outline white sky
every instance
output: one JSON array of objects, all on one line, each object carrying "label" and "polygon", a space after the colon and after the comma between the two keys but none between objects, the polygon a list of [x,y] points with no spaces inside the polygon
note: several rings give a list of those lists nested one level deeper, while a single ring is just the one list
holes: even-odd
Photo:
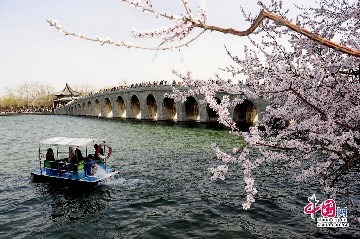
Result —
[{"label": "white sky", "polygon": [[[241,55],[241,48],[249,42],[244,38],[218,33],[207,33],[193,43],[187,48],[180,51],[156,52],[140,50],[132,50],[108,45],[104,46],[64,35],[53,30],[45,19],[57,19],[65,30],[93,37],[97,36],[110,38],[116,41],[122,39],[137,43],[131,36],[131,31],[133,27],[144,30],[162,27],[164,22],[155,20],[150,14],[142,14],[137,10],[118,0],[0,0],[0,96],[6,94],[8,88],[14,89],[23,83],[40,82],[49,82],[57,92],[62,90],[66,83],[75,86],[90,84],[98,89],[118,85],[120,81],[125,80],[130,83],[161,80],[171,81],[177,79],[172,73],[173,69],[184,73],[188,70],[192,71],[194,76],[199,79],[206,79],[219,72],[218,68],[226,66],[231,62],[224,49],[224,44],[235,53]],[[243,31],[250,25],[244,21],[240,10],[240,3],[248,10],[257,15],[260,9],[255,0],[208,0],[209,24],[236,28]],[[179,0],[152,0],[156,9],[174,11],[178,13],[184,12]],[[157,41],[153,40],[142,44],[156,46]],[[288,0],[286,5],[291,7],[295,0]],[[197,10],[198,1],[190,0],[196,7],[192,10]]]}]

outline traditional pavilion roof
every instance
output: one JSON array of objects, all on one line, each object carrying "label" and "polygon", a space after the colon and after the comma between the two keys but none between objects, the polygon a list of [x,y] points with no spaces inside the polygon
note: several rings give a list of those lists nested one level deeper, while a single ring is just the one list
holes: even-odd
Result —
[{"label": "traditional pavilion roof", "polygon": [[55,94],[55,96],[60,97],[58,96],[62,97],[67,96],[73,97],[77,97],[80,96],[80,93],[72,89],[68,84],[67,82],[66,85],[64,89],[59,93]]}]

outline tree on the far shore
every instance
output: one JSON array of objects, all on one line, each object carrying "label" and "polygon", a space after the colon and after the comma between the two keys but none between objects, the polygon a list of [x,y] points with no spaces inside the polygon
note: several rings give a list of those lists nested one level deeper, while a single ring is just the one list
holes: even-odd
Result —
[{"label": "tree on the far shore", "polygon": [[0,97],[0,108],[4,110],[15,110],[34,109],[47,108],[51,108],[53,104],[54,95],[55,93],[52,85],[48,83],[34,82],[29,83],[25,82],[14,88],[16,89],[8,88],[4,97]]}]

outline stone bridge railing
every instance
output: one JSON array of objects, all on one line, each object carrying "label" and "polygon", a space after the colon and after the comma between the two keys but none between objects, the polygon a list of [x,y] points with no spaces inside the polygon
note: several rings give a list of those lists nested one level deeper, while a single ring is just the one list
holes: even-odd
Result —
[{"label": "stone bridge railing", "polygon": [[[63,107],[55,109],[55,114],[81,116],[89,116],[109,118],[156,120],[189,121],[209,122],[216,121],[218,116],[206,103],[201,103],[201,98],[194,96],[189,97],[185,103],[175,101],[172,99],[164,97],[165,93],[172,93],[172,86],[159,86],[157,87],[150,87],[132,88],[93,94],[77,99]],[[235,121],[249,124],[253,124],[261,118],[261,113],[265,111],[266,103],[262,100],[246,100],[230,110],[230,115]],[[219,102],[222,98],[222,93],[217,96]],[[187,90],[188,88],[177,87],[180,90]]]}]

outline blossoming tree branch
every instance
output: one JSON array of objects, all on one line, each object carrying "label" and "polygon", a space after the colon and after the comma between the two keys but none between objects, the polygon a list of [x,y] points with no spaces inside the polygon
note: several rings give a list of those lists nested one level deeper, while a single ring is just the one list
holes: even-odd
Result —
[{"label": "blossoming tree branch", "polygon": [[[263,9],[255,18],[241,9],[243,17],[252,25],[245,31],[208,25],[208,16],[205,2],[201,1],[196,16],[190,6],[188,0],[182,0],[183,14],[178,15],[156,10],[151,1],[129,0],[121,0],[131,6],[155,16],[167,19],[174,24],[170,26],[146,31],[133,30],[133,37],[138,38],[160,38],[159,44],[153,47],[145,47],[133,45],[128,41],[122,40],[116,42],[109,38],[93,38],[66,31],[55,21],[48,20],[51,26],[61,33],[102,44],[110,44],[123,47],[156,50],[168,50],[187,46],[207,31],[216,31],[241,37],[246,36],[251,42],[238,57],[226,48],[227,53],[234,63],[224,69],[222,75],[231,75],[229,77],[246,76],[246,81],[238,84],[230,84],[227,78],[217,74],[214,79],[202,80],[194,80],[191,73],[183,74],[173,72],[193,89],[187,92],[181,92],[175,89],[172,97],[183,101],[192,94],[200,94],[209,105],[219,116],[218,121],[231,129],[231,133],[245,139],[247,143],[229,153],[224,152],[214,144],[213,146],[217,156],[224,164],[210,169],[213,179],[224,179],[230,164],[240,164],[243,170],[246,196],[243,208],[248,210],[255,199],[257,189],[253,172],[260,169],[260,165],[277,164],[294,173],[295,180],[317,182],[328,196],[334,197],[340,194],[347,195],[350,201],[359,184],[360,148],[360,57],[360,7],[358,1],[343,1],[319,0],[317,5],[306,9],[298,8],[303,12],[297,16],[295,23],[287,19],[290,13],[283,9],[281,1],[272,0],[268,4],[258,1]],[[267,100],[268,105],[259,122],[247,132],[241,132],[230,115],[229,109],[243,102],[246,97],[251,99],[260,98]],[[219,103],[215,97],[218,92],[226,93]],[[261,36],[260,40],[254,40],[256,35]],[[196,29],[201,29],[195,35]]]}]

